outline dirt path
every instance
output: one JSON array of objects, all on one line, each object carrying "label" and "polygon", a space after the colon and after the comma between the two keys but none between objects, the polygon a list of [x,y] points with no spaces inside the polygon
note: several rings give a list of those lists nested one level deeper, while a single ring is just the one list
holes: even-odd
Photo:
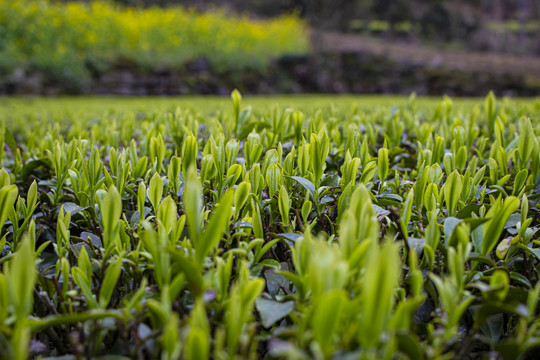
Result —
[{"label": "dirt path", "polygon": [[540,57],[524,56],[475,52],[465,52],[436,49],[414,44],[395,42],[387,42],[363,35],[336,33],[331,32],[323,33],[312,33],[312,39],[318,48],[328,51],[349,52],[364,52],[389,58],[394,61],[433,67],[443,66],[447,68],[466,71],[497,72],[502,74],[523,75],[540,78]]}]

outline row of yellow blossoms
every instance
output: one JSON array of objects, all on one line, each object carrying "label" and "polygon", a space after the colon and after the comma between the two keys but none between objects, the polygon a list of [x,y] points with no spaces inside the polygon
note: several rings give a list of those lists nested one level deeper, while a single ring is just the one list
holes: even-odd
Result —
[{"label": "row of yellow blossoms", "polygon": [[73,2],[61,3],[48,0],[1,0],[0,5],[0,68],[8,72],[23,64],[28,64],[39,69],[57,70],[67,67],[76,72],[91,62],[99,66],[105,66],[120,59],[145,67],[175,66],[197,58],[207,58],[218,70],[228,70],[248,67],[263,68],[271,58],[287,54],[307,51],[308,43],[304,24],[292,15],[267,20],[251,19],[247,16],[232,16],[224,11],[217,9],[202,13],[176,6],[165,8],[138,8],[121,6],[111,2],[95,1],[88,3]]}]

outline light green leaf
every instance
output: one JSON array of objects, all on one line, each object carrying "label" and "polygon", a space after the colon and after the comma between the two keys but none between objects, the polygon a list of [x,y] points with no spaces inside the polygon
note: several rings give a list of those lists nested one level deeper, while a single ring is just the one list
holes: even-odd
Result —
[{"label": "light green leaf", "polygon": [[495,206],[485,215],[488,217],[492,216],[492,219],[484,224],[484,236],[481,248],[481,254],[486,255],[491,252],[498,242],[504,228],[504,226],[510,217],[518,208],[520,203],[518,198],[511,196],[506,198],[503,204],[495,210]]},{"label": "light green leaf", "polygon": [[223,233],[228,229],[228,224],[232,213],[233,191],[229,190],[223,197],[219,203],[213,215],[211,216],[202,238],[195,241],[196,255],[197,263],[202,264],[205,257],[213,250],[217,247],[221,238]]},{"label": "light green leaf", "polygon": [[148,189],[148,197],[153,206],[155,211],[157,211],[160,202],[162,198],[163,190],[163,183],[160,175],[156,172],[151,179],[150,182]]},{"label": "light green leaf", "polygon": [[106,270],[105,276],[100,288],[99,297],[99,306],[102,308],[106,308],[110,301],[113,293],[116,288],[116,285],[120,276],[122,268],[122,258],[118,257],[114,263],[109,264]]}]

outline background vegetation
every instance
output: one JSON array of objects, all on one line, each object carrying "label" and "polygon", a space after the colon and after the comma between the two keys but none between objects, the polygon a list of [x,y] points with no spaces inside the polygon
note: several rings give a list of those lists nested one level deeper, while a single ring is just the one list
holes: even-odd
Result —
[{"label": "background vegetation", "polygon": [[145,8],[123,7],[111,2],[97,1],[88,3],[76,2],[62,3],[45,0],[7,0],[0,2],[0,73],[4,78],[35,71],[43,75],[50,82],[58,81],[71,87],[70,91],[82,91],[95,74],[106,72],[118,64],[133,68],[140,72],[159,69],[177,69],[194,60],[205,59],[218,72],[236,71],[250,69],[264,70],[271,59],[292,53],[302,53],[308,50],[307,36],[302,22],[291,16],[285,16],[270,20],[253,20],[245,16],[232,16],[217,9],[202,13],[176,6],[165,8]]},{"label": "background vegetation", "polygon": [[367,0],[343,1],[309,0],[255,1],[169,0],[77,1],[43,0],[8,1],[1,3],[0,28],[0,94],[45,94],[50,95],[84,93],[136,95],[227,94],[235,87],[246,93],[386,93],[479,96],[493,89],[497,94],[525,96],[537,95],[540,88],[540,66],[538,34],[539,13],[538,4],[530,0],[464,1],[430,0],[371,1]]},{"label": "background vegetation", "polygon": [[[399,39],[414,43],[425,42],[437,47],[453,46],[470,50],[482,50],[513,53],[533,53],[540,54],[540,48],[537,39],[539,32],[537,25],[540,20],[540,4],[533,0],[366,0],[258,0],[252,1],[230,0],[179,0],[182,4],[204,10],[218,5],[239,12],[247,12],[261,16],[274,16],[286,13],[295,12],[315,28],[320,29],[356,32],[374,35],[383,35],[387,39]],[[120,3],[145,6],[156,5],[164,6],[174,3],[169,0],[115,0]]]}]

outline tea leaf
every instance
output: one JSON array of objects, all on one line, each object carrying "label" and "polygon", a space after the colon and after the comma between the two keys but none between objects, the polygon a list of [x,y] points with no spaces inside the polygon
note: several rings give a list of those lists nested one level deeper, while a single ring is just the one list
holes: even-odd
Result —
[{"label": "tea leaf", "polygon": [[[507,221],[512,214],[516,211],[519,206],[519,199],[513,197],[509,197],[497,207],[492,207],[485,216],[490,216],[493,218],[484,224],[484,239],[481,246],[481,255],[488,255],[498,242],[501,234]],[[501,202],[500,198],[498,201]]]}]

